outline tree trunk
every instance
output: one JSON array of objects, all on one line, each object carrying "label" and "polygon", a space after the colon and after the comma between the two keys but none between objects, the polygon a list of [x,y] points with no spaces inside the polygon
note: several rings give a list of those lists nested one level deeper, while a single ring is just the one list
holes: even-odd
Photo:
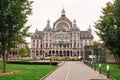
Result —
[{"label": "tree trunk", "polygon": [[118,67],[120,70],[120,55],[118,55]]},{"label": "tree trunk", "polygon": [[116,60],[116,62],[118,65],[119,70],[120,68],[120,55],[116,55],[114,56]]},{"label": "tree trunk", "polygon": [[8,46],[6,56],[6,63],[7,65],[9,55],[10,53],[10,44],[8,42]]},{"label": "tree trunk", "polygon": [[3,71],[5,74],[6,70],[6,53],[4,47],[2,51],[3,57]]}]

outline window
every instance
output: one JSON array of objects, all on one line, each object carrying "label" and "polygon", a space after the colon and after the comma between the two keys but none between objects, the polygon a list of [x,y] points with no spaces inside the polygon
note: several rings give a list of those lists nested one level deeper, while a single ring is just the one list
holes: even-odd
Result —
[{"label": "window", "polygon": [[91,40],[89,40],[89,45],[91,45]]},{"label": "window", "polygon": [[76,43],[74,43],[74,48],[76,48]]},{"label": "window", "polygon": [[40,45],[36,44],[36,48],[38,48],[38,46]]},{"label": "window", "polygon": [[87,40],[85,40],[85,45],[87,45]]},{"label": "window", "polygon": [[39,40],[37,40],[37,44],[39,44]]},{"label": "window", "polygon": [[41,47],[42,49],[42,44],[40,45]]},{"label": "window", "polygon": [[49,44],[50,46],[51,49],[51,43]]},{"label": "window", "polygon": [[48,48],[48,43],[46,43],[46,48]]},{"label": "window", "polygon": [[84,36],[87,37],[87,35]]},{"label": "window", "polygon": [[78,49],[79,47],[79,42],[77,45]]},{"label": "window", "polygon": [[33,43],[35,43],[35,40],[33,40]]},{"label": "window", "polygon": [[39,35],[37,35],[37,38],[39,38]]},{"label": "window", "polygon": [[34,49],[34,45],[33,43],[33,47]]}]

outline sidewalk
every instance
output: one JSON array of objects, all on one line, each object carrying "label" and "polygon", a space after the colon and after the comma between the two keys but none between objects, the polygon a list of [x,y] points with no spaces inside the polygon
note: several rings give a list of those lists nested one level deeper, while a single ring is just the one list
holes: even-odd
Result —
[{"label": "sidewalk", "polygon": [[81,62],[68,61],[66,62],[60,67],[50,75],[46,78],[43,80],[85,80],[98,79],[102,80],[103,79],[107,79],[107,77],[105,75],[101,74],[98,73],[100,72],[95,71],[89,67],[85,65],[85,64]]}]

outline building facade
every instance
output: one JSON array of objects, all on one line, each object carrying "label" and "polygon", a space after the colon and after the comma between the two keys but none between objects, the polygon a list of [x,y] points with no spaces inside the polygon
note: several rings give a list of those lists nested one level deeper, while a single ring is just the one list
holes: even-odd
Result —
[{"label": "building facade", "polygon": [[56,20],[53,25],[53,29],[50,25],[50,21],[48,19],[46,27],[42,30],[44,31],[39,31],[36,29],[34,33],[31,36],[31,46],[30,53],[31,57],[35,57],[39,56],[44,58],[48,56],[54,55],[55,56],[81,56],[79,55],[83,56],[84,48],[85,45],[92,45],[93,39],[92,31],[90,27],[86,31],[82,31],[78,28],[76,24],[76,20],[75,19],[72,23],[72,21],[66,17],[65,11],[63,8],[61,15],[61,17]]}]

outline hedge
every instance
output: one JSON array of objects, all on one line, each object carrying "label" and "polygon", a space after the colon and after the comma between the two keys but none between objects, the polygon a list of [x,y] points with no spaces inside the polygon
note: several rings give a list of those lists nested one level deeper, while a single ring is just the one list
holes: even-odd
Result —
[{"label": "hedge", "polygon": [[[31,64],[40,65],[50,65],[50,62],[30,62],[18,61],[9,61],[6,63],[11,64],[26,64],[33,65]],[[54,66],[58,64],[58,62],[52,62],[51,65],[55,65]]]}]

